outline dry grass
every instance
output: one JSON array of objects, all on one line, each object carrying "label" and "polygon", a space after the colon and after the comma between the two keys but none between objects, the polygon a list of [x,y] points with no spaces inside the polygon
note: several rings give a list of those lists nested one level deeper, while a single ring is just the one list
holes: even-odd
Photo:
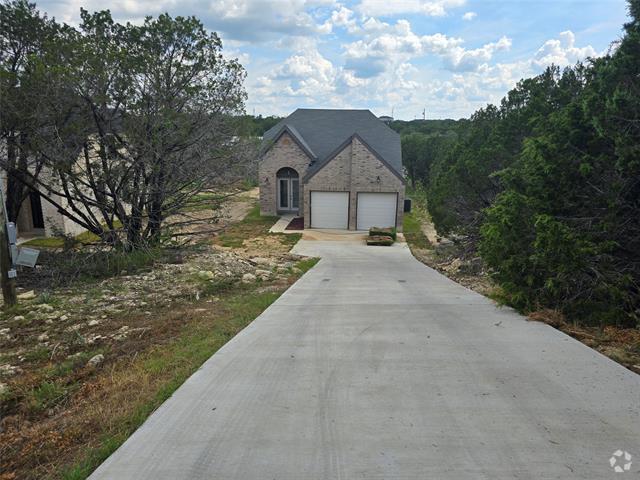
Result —
[{"label": "dry grass", "polygon": [[[274,301],[297,278],[293,274],[288,281],[271,284],[268,292],[256,293],[258,289],[264,290],[265,283],[223,293],[214,301],[204,299],[194,304],[184,304],[163,312],[155,312],[157,322],[166,325],[166,329],[149,329],[147,335],[126,342],[119,346],[120,352],[110,351],[107,358],[114,358],[96,369],[83,366],[52,382],[62,388],[74,385],[51,409],[35,410],[29,408],[29,395],[24,396],[21,404],[14,407],[13,414],[4,419],[0,445],[1,479],[23,478],[28,479],[55,478],[75,479],[84,478],[137,428],[152,411],[156,408],[192,373],[209,357]],[[40,375],[26,375],[22,382],[24,390],[33,392],[32,386],[42,380]],[[304,271],[311,266],[309,260],[300,265]],[[127,318],[126,323],[135,324],[135,319]]]},{"label": "dry grass", "polygon": [[[49,334],[54,340],[46,346],[35,343],[35,337],[44,328],[42,319],[12,320],[35,308],[35,304],[9,315],[4,323],[10,327],[12,339],[3,341],[14,350],[0,359],[20,364],[22,373],[3,379],[9,387],[0,397],[0,480],[19,479],[84,479],[105,459],[166,399],[208,358],[257,316],[306,271],[315,264],[316,259],[303,259],[284,269],[280,266],[291,259],[287,253],[298,235],[269,235],[267,231],[274,221],[258,216],[255,207],[244,220],[228,228],[225,237],[214,239],[218,247],[229,241],[236,247],[226,246],[244,258],[256,255],[275,261],[279,272],[249,285],[236,282],[227,284],[180,277],[179,282],[202,282],[187,289],[199,289],[198,295],[180,295],[173,297],[170,304],[155,304],[154,282],[162,282],[161,265],[151,265],[145,274],[156,278],[145,283],[147,305],[105,310],[101,323],[90,328],[83,327],[81,334],[102,334],[108,340],[90,347],[85,341],[74,342],[74,334],[82,341],[80,332],[65,330],[66,324],[58,325],[55,336],[49,324]],[[72,316],[66,323],[83,322],[83,306],[89,298],[117,295],[117,288],[108,281],[64,290],[51,290],[42,301],[57,309],[63,308]],[[104,354],[106,360],[97,367],[87,366],[87,360],[97,353]],[[124,325],[129,327],[129,335],[116,341],[111,335]],[[57,349],[52,345],[59,341],[66,343]],[[66,303],[57,304],[62,297]],[[203,264],[195,267],[211,268]]]},{"label": "dry grass", "polygon": [[538,310],[527,315],[530,320],[543,322],[558,329],[603,354],[633,371],[640,374],[640,330],[636,328],[620,328],[613,326],[608,326],[603,328],[582,326],[574,323],[568,323],[561,312],[551,309]]}]

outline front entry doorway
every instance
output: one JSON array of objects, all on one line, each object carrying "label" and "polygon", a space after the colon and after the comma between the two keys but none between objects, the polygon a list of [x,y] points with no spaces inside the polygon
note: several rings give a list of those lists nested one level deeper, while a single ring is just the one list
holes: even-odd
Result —
[{"label": "front entry doorway", "polygon": [[300,198],[299,178],[298,174],[294,169],[286,167],[281,169],[277,172],[277,209],[279,213],[293,213],[298,214],[299,210],[299,196]]}]

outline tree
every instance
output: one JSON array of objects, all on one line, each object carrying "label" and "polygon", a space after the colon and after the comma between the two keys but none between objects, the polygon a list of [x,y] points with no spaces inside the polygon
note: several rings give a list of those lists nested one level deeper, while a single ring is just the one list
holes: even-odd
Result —
[{"label": "tree", "polygon": [[42,156],[50,176],[33,178],[45,198],[72,220],[109,242],[131,249],[158,240],[168,217],[182,210],[191,197],[204,189],[235,180],[234,168],[239,167],[235,154],[238,143],[233,116],[242,112],[245,93],[242,87],[245,71],[236,61],[223,58],[221,41],[215,33],[208,34],[198,19],[160,15],[156,20],[148,16],[141,26],[117,24],[108,11],[92,13],[82,10],[80,31],[65,31],[55,39],[55,47],[33,62],[38,84],[45,92],[40,105],[47,113],[48,128],[39,129],[33,152]]},{"label": "tree", "polygon": [[16,222],[22,204],[31,191],[29,176],[37,177],[42,165],[38,158],[30,157],[29,153],[32,130],[39,123],[37,99],[39,95],[31,89],[30,77],[33,73],[29,61],[30,56],[42,54],[45,45],[58,30],[57,24],[38,12],[35,5],[24,0],[10,0],[0,3],[0,159],[0,166],[7,174],[6,202],[8,221]]},{"label": "tree", "polygon": [[558,94],[546,100],[551,104],[554,98],[564,98],[553,112],[534,121],[533,134],[525,140],[518,161],[501,174],[505,189],[486,212],[486,221],[482,228],[481,252],[512,304],[525,310],[547,307],[559,309],[573,319],[600,325],[613,324],[635,326],[639,323],[640,300],[640,61],[639,2],[635,0],[629,4],[633,20],[625,26],[626,34],[613,53],[566,71],[558,85]]}]

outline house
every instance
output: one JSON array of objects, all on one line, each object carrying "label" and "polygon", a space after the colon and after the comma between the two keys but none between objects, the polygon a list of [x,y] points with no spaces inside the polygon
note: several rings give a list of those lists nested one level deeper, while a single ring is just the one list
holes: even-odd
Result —
[{"label": "house", "polygon": [[[49,237],[59,235],[66,235],[75,236],[87,230],[59,212],[58,208],[52,204],[35,192],[30,192],[22,203],[15,223],[19,237],[26,238],[44,236]],[[68,204],[67,200],[59,195],[51,194],[52,198],[61,205],[66,207]],[[3,171],[0,177],[6,192],[6,176]],[[45,176],[47,172],[41,172],[41,177]]]},{"label": "house", "polygon": [[260,206],[262,215],[292,214],[304,217],[304,228],[317,228],[365,230],[371,227],[402,227],[405,186],[402,169],[400,136],[368,110],[298,109],[265,133],[259,166]]}]

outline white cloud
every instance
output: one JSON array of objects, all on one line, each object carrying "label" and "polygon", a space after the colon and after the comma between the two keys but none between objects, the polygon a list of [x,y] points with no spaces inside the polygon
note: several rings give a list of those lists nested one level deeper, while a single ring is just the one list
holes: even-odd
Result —
[{"label": "white cloud", "polygon": [[533,62],[536,66],[541,67],[554,64],[562,67],[575,64],[578,60],[582,60],[588,57],[594,57],[599,55],[591,45],[584,47],[575,47],[575,34],[571,31],[564,31],[559,34],[559,38],[546,41],[542,47],[538,49],[534,57]]},{"label": "white cloud", "polygon": [[391,16],[403,14],[422,14],[436,17],[446,15],[448,10],[454,8],[462,6],[466,3],[466,0],[362,0],[357,9],[362,13],[369,16]]},{"label": "white cloud", "polygon": [[474,19],[477,15],[477,13],[472,11],[471,11],[464,13],[464,15],[462,17],[463,20],[470,21]]},{"label": "white cloud", "polygon": [[486,44],[480,48],[468,50],[460,46],[456,46],[447,52],[445,63],[448,68],[454,71],[470,71],[477,70],[483,64],[491,60],[495,52],[510,50],[512,43],[511,39],[503,36],[498,42]]},{"label": "white cloud", "polygon": [[341,5],[338,10],[334,10],[331,14],[330,19],[326,22],[334,26],[344,28],[350,33],[355,33],[359,31],[355,17],[353,11]]},{"label": "white cloud", "polygon": [[338,6],[335,0],[216,0],[212,1],[190,0],[179,2],[172,0],[116,0],[107,4],[100,0],[44,0],[39,6],[57,19],[73,24],[79,23],[80,7],[93,11],[109,8],[116,20],[139,22],[147,15],[157,15],[166,11],[174,15],[196,15],[208,29],[222,33],[224,38],[252,42],[263,41],[284,36],[313,36],[331,33],[331,25],[318,22],[311,13],[313,8],[329,8]]},{"label": "white cloud", "polygon": [[482,64],[490,61],[496,52],[505,51],[511,47],[511,40],[505,37],[476,49],[468,49],[463,46],[464,40],[456,37],[450,37],[441,33],[420,36],[414,33],[408,21],[399,19],[394,26],[375,20],[367,20],[362,27],[366,38],[345,45],[346,68],[353,70],[355,75],[360,77],[365,78],[381,73],[385,66],[390,69],[400,63],[407,62],[411,59],[433,55],[443,58],[445,67],[453,71],[470,71],[479,68]]}]

